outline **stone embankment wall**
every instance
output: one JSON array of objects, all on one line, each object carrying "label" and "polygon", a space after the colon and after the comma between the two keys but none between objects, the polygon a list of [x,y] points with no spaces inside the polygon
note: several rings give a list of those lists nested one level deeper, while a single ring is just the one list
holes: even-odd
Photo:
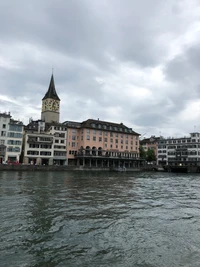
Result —
[{"label": "stone embankment wall", "polygon": [[[108,168],[99,168],[91,167],[73,166],[67,166],[45,165],[2,165],[4,164],[0,165],[0,171],[112,171]],[[126,172],[133,171],[154,171],[153,167],[144,167],[140,168],[134,168],[130,169],[126,168]],[[116,170],[111,170],[114,171],[118,171]]]}]

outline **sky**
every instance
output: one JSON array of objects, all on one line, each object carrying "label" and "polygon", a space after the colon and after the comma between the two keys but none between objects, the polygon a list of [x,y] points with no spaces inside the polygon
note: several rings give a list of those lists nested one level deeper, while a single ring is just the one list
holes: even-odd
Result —
[{"label": "sky", "polygon": [[28,124],[29,118],[36,120],[41,118],[41,111],[42,99],[48,88],[51,75],[53,71],[56,90],[61,100],[60,122],[68,121],[76,121],[80,122],[89,119],[97,119],[124,124],[140,134],[142,138],[151,136],[178,137],[186,136],[195,131],[200,132],[200,0],[190,0],[66,0],[30,0],[6,1],[0,0],[0,112],[11,112],[12,117]]}]

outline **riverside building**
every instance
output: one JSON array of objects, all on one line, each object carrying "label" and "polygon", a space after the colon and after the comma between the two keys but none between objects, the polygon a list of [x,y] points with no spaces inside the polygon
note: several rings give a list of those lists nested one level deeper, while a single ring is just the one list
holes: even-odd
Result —
[{"label": "riverside building", "polygon": [[143,162],[139,157],[139,134],[135,132],[130,128],[121,123],[116,123],[90,119],[82,122],[66,121],[64,123],[60,123],[60,99],[57,94],[55,87],[54,78],[52,74],[48,90],[42,100],[41,120],[36,121],[32,121],[25,127],[24,144],[24,164],[53,165],[62,165],[96,167],[131,168],[138,167]]},{"label": "riverside building", "polygon": [[179,166],[195,166],[200,165],[200,133],[196,132],[190,133],[190,136],[186,137],[178,138],[169,138],[165,139],[163,138],[159,140],[158,145],[158,164],[164,165]]},{"label": "riverside building", "polygon": [[23,162],[24,164],[49,165],[66,165],[66,132],[67,128],[60,123],[59,124],[60,108],[60,100],[55,89],[54,78],[52,74],[50,82],[49,87],[42,101],[41,120],[34,121],[31,119],[28,124],[25,128],[24,139],[24,157]]},{"label": "riverside building", "polygon": [[94,167],[132,168],[140,166],[141,162],[139,155],[139,134],[135,132],[130,128],[129,128],[122,123],[118,124],[119,123],[108,122],[99,120],[89,119],[82,122],[75,122],[67,121],[62,124],[67,125],[67,156],[68,164],[71,165]]},{"label": "riverside building", "polygon": [[0,113],[0,163],[17,163],[19,162],[22,150],[23,130],[24,127],[22,122],[18,120],[14,120],[10,114],[10,112],[6,113]]}]

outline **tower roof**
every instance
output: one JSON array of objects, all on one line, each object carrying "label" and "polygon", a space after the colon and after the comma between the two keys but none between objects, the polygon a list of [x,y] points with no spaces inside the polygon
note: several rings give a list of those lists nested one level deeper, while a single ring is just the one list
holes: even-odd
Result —
[{"label": "tower roof", "polygon": [[54,81],[54,79],[53,74],[52,74],[48,90],[45,95],[43,99],[42,100],[49,98],[57,100],[60,100],[56,92]]}]

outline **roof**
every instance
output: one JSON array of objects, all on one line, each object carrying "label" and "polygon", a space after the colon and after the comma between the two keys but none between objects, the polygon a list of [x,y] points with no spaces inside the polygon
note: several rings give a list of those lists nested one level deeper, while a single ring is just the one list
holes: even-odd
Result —
[{"label": "roof", "polygon": [[130,128],[126,126],[122,123],[116,123],[104,121],[97,120],[91,119],[87,119],[89,120],[84,121],[81,123],[81,127],[88,128],[108,130],[108,131],[121,132],[129,134],[139,135],[141,134],[137,133]]},{"label": "roof", "polygon": [[45,95],[43,99],[42,100],[49,98],[57,100],[61,101],[60,100],[57,94],[55,87],[53,74],[52,74],[48,90]]},{"label": "roof", "polygon": [[149,138],[145,138],[142,140],[140,140],[140,144],[142,145],[147,144],[152,144],[156,142],[160,141],[161,138],[159,137],[152,136]]}]

